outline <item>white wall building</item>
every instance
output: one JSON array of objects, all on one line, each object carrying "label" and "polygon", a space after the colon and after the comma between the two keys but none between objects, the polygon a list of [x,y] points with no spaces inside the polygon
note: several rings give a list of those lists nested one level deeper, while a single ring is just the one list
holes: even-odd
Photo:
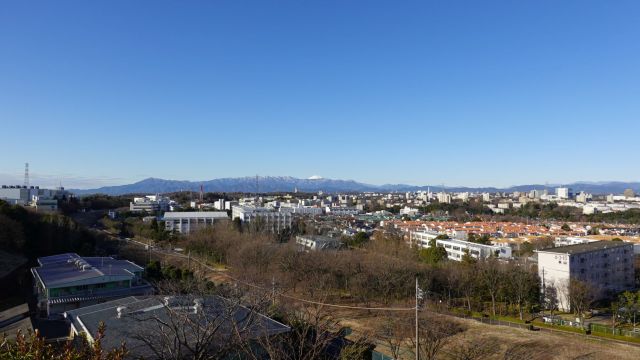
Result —
[{"label": "white wall building", "polygon": [[293,214],[289,212],[281,212],[272,208],[260,207],[249,205],[236,205],[232,207],[232,219],[238,218],[243,222],[249,223],[259,218],[263,221],[266,228],[273,231],[278,232],[291,227]]},{"label": "white wall building", "polygon": [[597,240],[583,237],[570,237],[564,236],[562,237],[556,237],[554,241],[554,246],[556,247],[573,245],[590,243],[591,242],[595,242],[599,240]]},{"label": "white wall building", "polygon": [[447,193],[443,192],[439,192],[437,195],[438,202],[443,203],[451,203],[451,195]]},{"label": "white wall building", "polygon": [[438,239],[436,242],[437,246],[443,246],[445,249],[450,260],[461,261],[465,253],[468,252],[471,257],[478,259],[484,259],[493,256],[508,259],[512,257],[512,253],[511,248],[507,246],[479,244],[467,241],[452,239]]},{"label": "white wall building", "polygon": [[436,231],[430,231],[411,231],[409,234],[410,238],[410,242],[412,245],[414,244],[419,247],[426,248],[430,247],[429,242],[434,239],[440,234]]},{"label": "white wall building", "polygon": [[569,294],[569,285],[571,280],[578,280],[588,283],[593,289],[593,294],[597,300],[608,292],[618,292],[633,289],[634,285],[634,266],[633,262],[634,252],[633,244],[617,241],[598,241],[548,249],[538,251],[538,270],[542,285],[542,290],[545,294],[550,291],[555,291],[558,301],[558,309],[565,311],[570,311]]},{"label": "white wall building", "polygon": [[145,211],[151,213],[161,211],[165,211],[169,210],[170,201],[168,198],[162,197],[158,195],[151,195],[143,197],[135,197],[131,203],[130,201],[130,212],[141,212]]},{"label": "white wall building", "polygon": [[206,226],[212,226],[216,221],[228,219],[228,216],[226,212],[215,212],[166,212],[163,219],[165,222],[165,230],[172,232],[175,231],[182,234],[187,234],[199,228]]},{"label": "white wall building", "polygon": [[573,196],[571,188],[561,187],[557,188],[556,189],[556,195],[558,199],[562,199],[564,200],[569,199]]},{"label": "white wall building", "polygon": [[[410,233],[411,242],[417,246],[424,248],[430,247],[430,241],[434,239],[436,240],[436,245],[444,247],[450,260],[461,261],[464,254],[468,251],[469,255],[477,259],[482,259],[494,256],[507,259],[512,257],[512,249],[508,246],[479,244],[467,241],[457,239],[436,239],[440,233],[433,231],[415,231]],[[459,232],[458,237],[466,236],[466,232]]]}]

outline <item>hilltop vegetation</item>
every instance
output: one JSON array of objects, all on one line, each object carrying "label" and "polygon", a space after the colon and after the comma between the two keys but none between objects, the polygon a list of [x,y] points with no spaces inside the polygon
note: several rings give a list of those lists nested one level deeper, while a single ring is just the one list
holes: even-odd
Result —
[{"label": "hilltop vegetation", "polygon": [[10,205],[4,201],[0,201],[0,247],[6,251],[25,255],[30,258],[66,252],[76,252],[83,255],[90,255],[95,254],[96,236],[88,230],[83,228],[67,216],[56,214],[44,214],[36,213],[18,205]]}]

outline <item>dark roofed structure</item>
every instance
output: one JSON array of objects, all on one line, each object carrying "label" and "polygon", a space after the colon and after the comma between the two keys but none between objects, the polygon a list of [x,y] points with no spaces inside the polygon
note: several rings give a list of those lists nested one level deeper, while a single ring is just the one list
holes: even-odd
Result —
[{"label": "dark roofed structure", "polygon": [[594,241],[596,242],[585,243],[558,247],[547,249],[538,250],[538,252],[542,252],[563,254],[567,254],[571,255],[576,254],[615,248],[620,247],[629,246],[633,246],[632,244],[620,241]]},{"label": "dark roofed structure", "polygon": [[[254,311],[234,301],[217,296],[196,297],[188,295],[166,296],[128,297],[66,312],[65,316],[71,324],[71,336],[84,334],[91,343],[97,335],[100,323],[104,323],[106,329],[102,344],[105,349],[118,348],[124,341],[131,357],[157,357],[157,351],[168,350],[167,347],[180,346],[186,357],[192,349],[202,343],[202,338],[208,336],[215,339],[209,344],[213,347],[223,347],[233,342],[237,335],[248,341],[291,331],[289,327]],[[167,338],[168,335],[175,336],[177,340]],[[174,329],[166,324],[173,324]]]},{"label": "dark roofed structure", "polygon": [[86,306],[120,297],[135,295],[149,295],[153,293],[153,288],[142,277],[144,270],[141,266],[126,260],[120,260],[109,257],[82,257],[74,253],[67,253],[38,258],[39,267],[35,267],[31,269],[36,287],[38,300],[37,304],[42,314],[48,317],[57,314],[62,314],[64,311]]}]

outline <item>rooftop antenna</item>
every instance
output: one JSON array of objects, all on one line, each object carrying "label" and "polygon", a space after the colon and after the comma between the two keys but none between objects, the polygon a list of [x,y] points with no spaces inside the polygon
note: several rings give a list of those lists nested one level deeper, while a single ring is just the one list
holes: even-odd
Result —
[{"label": "rooftop antenna", "polygon": [[29,186],[29,162],[25,163],[24,181],[24,186],[27,187]]}]

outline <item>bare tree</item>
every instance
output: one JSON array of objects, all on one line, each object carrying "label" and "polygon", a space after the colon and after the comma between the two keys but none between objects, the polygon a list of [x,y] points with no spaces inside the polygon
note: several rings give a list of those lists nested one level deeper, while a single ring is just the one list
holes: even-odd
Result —
[{"label": "bare tree", "polygon": [[291,326],[291,331],[272,337],[263,337],[257,340],[261,346],[271,359],[290,360],[311,360],[329,356],[352,360],[372,348],[365,333],[355,342],[345,341],[343,329],[339,321],[329,315],[322,306],[294,306],[289,305],[278,310],[282,314],[282,321]]},{"label": "bare tree", "polygon": [[[425,360],[433,360],[437,358],[444,346],[450,342],[452,336],[465,330],[462,324],[450,318],[438,315],[429,315],[428,317],[424,317],[419,320],[418,342],[417,347],[419,354],[419,358]],[[416,349],[416,339],[412,337],[410,341],[412,349]],[[415,350],[412,351],[415,356]]]},{"label": "bare tree", "polygon": [[500,290],[501,286],[501,281],[503,280],[500,265],[496,259],[490,258],[481,263],[480,270],[485,287],[487,291],[490,296],[492,305],[492,315],[495,316],[496,314],[496,298]]},{"label": "bare tree", "polygon": [[476,337],[469,339],[463,337],[462,339],[458,340],[448,353],[448,357],[452,360],[480,360],[485,359],[495,354],[500,351],[500,343],[497,338],[489,337]]},{"label": "bare tree", "polygon": [[545,287],[544,296],[544,300],[543,298],[545,308],[550,311],[551,316],[553,316],[553,312],[558,309],[559,302],[558,295],[556,287],[549,285]]},{"label": "bare tree", "polygon": [[516,265],[510,269],[508,278],[513,302],[518,307],[519,317],[523,321],[524,305],[533,302],[539,295],[538,284],[539,282],[536,274]]},{"label": "bare tree", "polygon": [[[190,288],[185,288],[185,284],[181,284],[177,287],[172,287],[170,283],[164,283],[161,291],[166,296],[149,298],[122,310],[123,314],[130,322],[128,337],[132,340],[131,353],[151,354],[157,359],[217,359],[244,353],[249,351],[249,344],[253,339],[269,335],[271,330],[264,317],[254,310],[257,306],[250,308],[243,305],[247,298],[240,291],[234,288],[225,291],[224,298],[203,288],[195,282]],[[284,332],[286,327],[282,326]]]},{"label": "bare tree", "polygon": [[574,312],[580,319],[580,322],[583,323],[584,314],[588,309],[592,303],[594,299],[594,289],[589,283],[578,280],[571,279],[569,283],[568,289],[571,308]]},{"label": "bare tree", "polygon": [[398,315],[400,316],[388,317],[385,322],[381,327],[379,337],[389,348],[392,358],[397,360],[401,360],[401,355],[403,352],[403,347],[408,347],[409,338],[413,336],[413,330],[411,326],[411,320],[405,316]]},{"label": "bare tree", "polygon": [[504,360],[519,360],[523,359],[536,360],[545,360],[553,357],[555,350],[547,344],[539,341],[527,341],[525,342],[519,342],[508,346],[503,357]]}]

